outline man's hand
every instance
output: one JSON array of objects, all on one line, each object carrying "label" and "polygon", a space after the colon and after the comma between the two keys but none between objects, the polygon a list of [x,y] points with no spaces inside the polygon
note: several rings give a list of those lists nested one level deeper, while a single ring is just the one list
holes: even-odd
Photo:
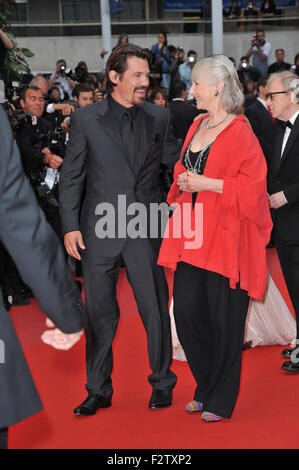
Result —
[{"label": "man's hand", "polygon": [[288,203],[287,199],[286,199],[283,191],[280,191],[280,192],[273,194],[270,196],[268,196],[268,199],[270,208],[275,209],[277,209],[283,206]]},{"label": "man's hand", "polygon": [[49,148],[46,148],[42,149],[42,151],[45,155],[45,160],[44,158],[45,163],[49,165],[50,168],[55,169],[59,168],[62,164],[63,160],[62,158],[52,153]]},{"label": "man's hand", "polygon": [[65,120],[61,123],[61,127],[63,131],[64,132],[66,133],[70,131],[70,128],[69,128],[67,120],[69,118],[65,118]]},{"label": "man's hand", "polygon": [[57,110],[62,111],[62,114],[66,116],[71,114],[74,110],[75,112],[75,108],[73,105],[66,103],[57,103],[53,105],[54,109]]},{"label": "man's hand", "polygon": [[78,246],[82,249],[84,250],[85,248],[81,232],[79,231],[71,231],[73,232],[69,232],[64,235],[64,243],[66,250],[68,254],[76,259],[81,260],[81,257],[78,251]]}]

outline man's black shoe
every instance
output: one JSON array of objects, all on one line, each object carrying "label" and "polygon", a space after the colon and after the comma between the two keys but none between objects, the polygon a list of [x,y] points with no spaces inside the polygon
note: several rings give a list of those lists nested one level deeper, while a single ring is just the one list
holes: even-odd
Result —
[{"label": "man's black shoe", "polygon": [[284,349],[281,353],[282,356],[286,358],[290,358],[293,352],[294,351],[298,348],[296,347],[294,348],[288,348]]},{"label": "man's black shoe", "polygon": [[153,392],[149,403],[149,407],[152,409],[156,409],[165,408],[171,406],[172,402],[172,390],[154,390]]},{"label": "man's black shoe", "polygon": [[84,402],[76,408],[74,410],[74,414],[87,416],[94,415],[99,408],[107,408],[111,406],[111,398],[109,399],[103,397],[103,396],[95,394],[90,392],[88,396]]},{"label": "man's black shoe", "polygon": [[281,368],[282,369],[291,372],[299,373],[299,363],[294,363],[291,361],[287,361],[285,362],[284,362]]}]

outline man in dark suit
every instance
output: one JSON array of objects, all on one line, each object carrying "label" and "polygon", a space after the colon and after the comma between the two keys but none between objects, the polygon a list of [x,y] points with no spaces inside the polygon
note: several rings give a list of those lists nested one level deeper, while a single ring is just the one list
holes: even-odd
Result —
[{"label": "man in dark suit", "polygon": [[275,50],[275,52],[276,62],[272,63],[268,68],[268,75],[273,74],[271,73],[276,73],[290,70],[291,66],[291,64],[284,62],[285,53],[284,49],[280,48]]},{"label": "man in dark suit", "polygon": [[[66,333],[75,333],[81,330],[84,317],[84,311],[80,293],[65,262],[65,255],[56,235],[46,221],[43,213],[37,204],[33,191],[23,171],[17,146],[13,142],[9,124],[3,110],[0,109],[0,220],[0,240],[11,255],[19,270],[22,277],[32,290],[42,309],[53,321],[56,325]],[[12,323],[4,305],[1,290],[0,293],[0,444],[0,448],[6,448],[8,427],[34,414],[42,409],[42,405]]]},{"label": "man in dark suit", "polygon": [[273,149],[273,142],[275,135],[275,124],[274,120],[269,112],[266,101],[267,91],[268,93],[267,83],[267,79],[264,77],[260,77],[257,83],[258,96],[254,102],[245,109],[245,114],[249,121],[252,127],[253,131],[257,137],[262,148],[264,154],[266,158],[268,164],[270,160]]},{"label": "man in dark suit", "polygon": [[[119,319],[119,309],[116,298],[116,285],[120,267],[124,265],[147,333],[149,360],[152,373],[148,378],[153,390],[149,406],[154,409],[170,406],[172,402],[172,390],[176,382],[176,375],[169,369],[172,353],[168,305],[168,289],[163,270],[156,263],[160,243],[158,238],[148,238],[144,217],[139,224],[139,230],[145,229],[142,236],[131,233],[133,219],[128,216],[133,204],[139,203],[142,208],[149,209],[150,205],[160,201],[159,179],[160,163],[172,167],[178,158],[178,145],[170,130],[170,116],[168,110],[146,102],[146,93],[149,82],[149,69],[147,52],[136,46],[126,44],[116,48],[109,57],[106,68],[108,96],[102,101],[78,111],[71,116],[70,137],[60,179],[61,218],[66,249],[70,255],[82,261],[88,324],[85,330],[86,340],[87,384],[88,398],[73,411],[79,415],[92,415],[97,409],[111,406],[112,388],[111,375],[113,364],[112,345]],[[79,213],[82,190],[86,179],[86,194],[79,222]]]},{"label": "man in dark suit", "polygon": [[186,103],[188,95],[186,83],[181,80],[179,80],[174,83],[172,90],[173,92],[173,98],[169,106],[169,108],[175,136],[178,140],[181,146],[183,145],[186,136],[189,128],[200,111],[194,105]]},{"label": "man in dark suit", "polygon": [[[269,203],[272,210],[274,226],[274,239],[282,270],[295,313],[297,326],[297,342],[299,338],[299,216],[299,161],[298,157],[299,147],[299,78],[286,71],[270,76],[268,83],[269,87],[268,101],[273,116],[282,121],[281,126],[277,129],[273,155],[270,162],[270,168],[268,181]],[[282,369],[294,372],[299,372],[299,363],[297,355],[298,347],[294,349],[288,348],[283,351],[282,356],[292,358],[283,364]]]}]

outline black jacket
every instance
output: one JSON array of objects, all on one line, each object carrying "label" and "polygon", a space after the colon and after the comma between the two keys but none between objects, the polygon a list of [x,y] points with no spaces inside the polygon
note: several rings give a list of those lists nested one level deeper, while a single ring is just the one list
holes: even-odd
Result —
[{"label": "black jacket", "polygon": [[172,122],[175,136],[178,139],[183,143],[189,129],[195,118],[199,114],[199,110],[194,106],[183,101],[179,100],[175,100],[170,103],[169,108],[171,115]]},{"label": "black jacket", "polygon": [[299,150],[299,115],[294,124],[282,156],[281,151],[285,127],[282,122],[278,127],[275,134],[274,151],[271,159],[268,180],[268,191],[270,195],[283,190],[288,203],[278,209],[272,210],[274,224],[279,238],[289,243],[295,243],[297,248],[299,241],[299,160],[298,156]]},{"label": "black jacket", "polygon": [[46,168],[44,161],[44,156],[41,152],[42,148],[47,147],[47,142],[46,135],[53,129],[53,125],[47,120],[43,118],[38,118],[36,125],[32,125],[30,117],[28,115],[27,120],[24,124],[21,129],[16,132],[16,139],[21,155],[22,163],[25,173],[30,179],[32,175],[36,175],[41,172]]},{"label": "black jacket", "polygon": [[261,146],[267,161],[268,165],[273,151],[273,145],[275,137],[275,125],[269,112],[257,98],[253,103],[248,106],[245,111],[245,114],[249,121],[252,127],[253,131],[257,137]]},{"label": "black jacket", "polygon": [[[43,311],[60,329],[67,333],[73,333],[81,330],[84,317],[84,311],[80,293],[65,262],[65,257],[57,237],[46,221],[44,216],[36,201],[33,191],[23,171],[17,146],[13,141],[9,124],[2,109],[0,109],[0,218],[0,239],[12,257],[17,266],[23,280],[31,288]],[[5,428],[38,412],[42,407],[40,400],[10,318],[4,306],[2,294],[0,290],[0,348],[4,355],[0,353],[0,428]]]},{"label": "black jacket", "polygon": [[[167,109],[146,102],[140,110],[145,121],[145,135],[141,142],[139,153],[139,173],[135,177],[126,156],[125,148],[109,105],[107,98],[100,102],[82,109],[71,115],[70,137],[60,176],[59,189],[59,195],[62,229],[63,233],[81,229],[87,252],[101,256],[115,256],[120,253],[126,241],[126,234],[119,230],[118,221],[119,195],[125,203],[124,213],[131,203],[142,202],[147,208],[150,203],[158,203],[161,199],[161,193],[159,183],[159,175],[161,164],[172,169],[179,157],[179,148],[176,140],[171,130],[170,115]],[[99,213],[101,209],[100,203],[109,204],[115,212],[115,238],[97,238],[96,229],[103,215]],[[86,196],[84,201],[80,221],[79,215],[83,186],[86,178]]]}]

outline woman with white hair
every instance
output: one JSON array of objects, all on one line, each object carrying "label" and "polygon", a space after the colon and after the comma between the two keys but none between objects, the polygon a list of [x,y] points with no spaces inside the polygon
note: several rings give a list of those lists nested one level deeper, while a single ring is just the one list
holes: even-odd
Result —
[{"label": "woman with white hair", "polygon": [[173,184],[168,195],[168,202],[176,208],[169,221],[161,247],[158,264],[175,270],[173,291],[174,301],[174,314],[178,335],[197,385],[193,400],[187,404],[186,410],[190,412],[202,412],[203,421],[219,421],[223,418],[230,418],[238,395],[240,378],[242,349],[246,317],[250,297],[262,300],[267,281],[266,249],[270,236],[272,225],[267,196],[266,179],[267,169],[264,156],[257,140],[246,118],[242,116],[243,92],[235,69],[229,59],[221,54],[200,60],[193,69],[191,94],[195,97],[198,108],[206,109],[208,114],[203,115],[191,125],[182,150],[181,157],[175,167]]}]

